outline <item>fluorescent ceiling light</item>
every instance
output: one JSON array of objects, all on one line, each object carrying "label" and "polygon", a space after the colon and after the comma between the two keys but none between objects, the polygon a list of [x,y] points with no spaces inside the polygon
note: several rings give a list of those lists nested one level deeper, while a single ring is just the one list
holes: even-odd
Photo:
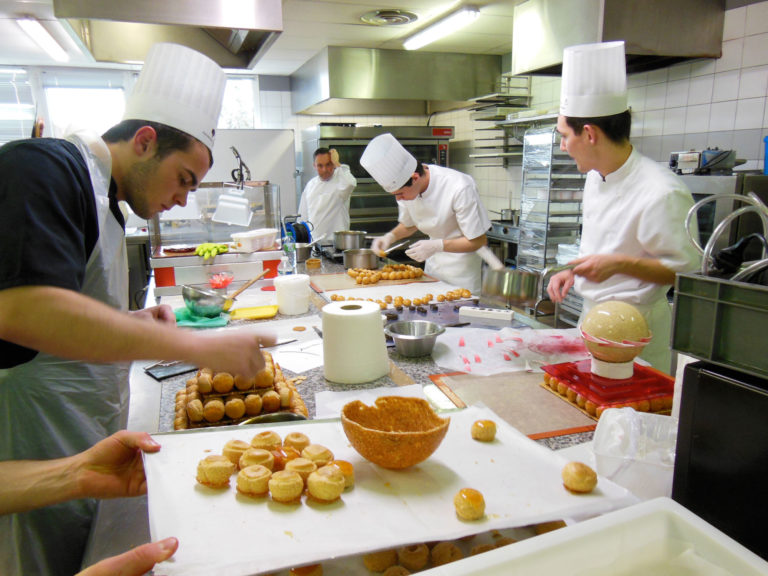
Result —
[{"label": "fluorescent ceiling light", "polygon": [[50,57],[59,62],[64,62],[69,61],[69,56],[59,44],[41,24],[34,18],[29,17],[17,19],[17,22],[27,35],[45,51]]},{"label": "fluorescent ceiling light", "polygon": [[479,16],[479,12],[477,8],[473,6],[465,6],[447,17],[431,25],[407,39],[404,43],[405,50],[415,50],[427,45],[453,33],[463,28],[472,22]]}]

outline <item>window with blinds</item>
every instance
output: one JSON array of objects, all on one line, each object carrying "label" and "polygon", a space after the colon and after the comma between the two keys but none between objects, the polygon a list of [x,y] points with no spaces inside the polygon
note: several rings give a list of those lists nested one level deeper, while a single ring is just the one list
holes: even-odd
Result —
[{"label": "window with blinds", "polygon": [[0,69],[0,146],[10,141],[30,137],[34,123],[36,108],[31,85],[26,70],[20,69]]}]

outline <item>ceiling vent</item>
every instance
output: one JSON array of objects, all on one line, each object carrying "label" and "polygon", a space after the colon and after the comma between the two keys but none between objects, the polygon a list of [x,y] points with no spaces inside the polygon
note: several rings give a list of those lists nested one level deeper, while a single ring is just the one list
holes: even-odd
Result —
[{"label": "ceiling vent", "polygon": [[390,26],[410,24],[418,20],[418,16],[414,13],[403,10],[395,9],[378,9],[365,14],[359,19],[364,23],[379,26]]}]

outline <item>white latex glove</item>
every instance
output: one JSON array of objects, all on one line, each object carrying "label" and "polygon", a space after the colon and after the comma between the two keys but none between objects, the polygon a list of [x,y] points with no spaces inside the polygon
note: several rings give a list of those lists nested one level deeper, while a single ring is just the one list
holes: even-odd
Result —
[{"label": "white latex glove", "polygon": [[415,243],[406,251],[406,255],[418,262],[422,262],[437,253],[443,251],[443,239],[430,239],[428,240],[421,240]]},{"label": "white latex glove", "polygon": [[477,250],[477,254],[486,262],[491,269],[495,270],[499,270],[504,269],[504,265],[496,256],[491,250],[488,246],[483,246]]},{"label": "white latex glove", "polygon": [[376,253],[384,251],[391,245],[394,240],[394,235],[388,232],[382,236],[375,238],[372,243],[371,248]]}]

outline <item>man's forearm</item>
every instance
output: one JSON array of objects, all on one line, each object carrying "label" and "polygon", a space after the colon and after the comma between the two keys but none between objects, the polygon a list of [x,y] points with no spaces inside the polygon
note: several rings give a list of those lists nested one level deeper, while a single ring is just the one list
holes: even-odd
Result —
[{"label": "man's forearm", "polygon": [[487,243],[486,236],[484,235],[474,239],[469,239],[464,236],[443,240],[443,249],[445,252],[460,253],[474,252]]},{"label": "man's forearm", "polygon": [[189,358],[193,352],[189,349],[194,343],[187,339],[174,327],[134,317],[74,291],[50,287],[19,287],[0,291],[0,338],[33,349],[64,358],[95,362],[115,362],[166,357]]},{"label": "man's forearm", "polygon": [[54,460],[40,461],[10,461],[0,462],[0,478],[5,479],[0,484],[0,515],[22,512],[82,497],[77,490],[76,474],[73,473],[72,457]]}]

